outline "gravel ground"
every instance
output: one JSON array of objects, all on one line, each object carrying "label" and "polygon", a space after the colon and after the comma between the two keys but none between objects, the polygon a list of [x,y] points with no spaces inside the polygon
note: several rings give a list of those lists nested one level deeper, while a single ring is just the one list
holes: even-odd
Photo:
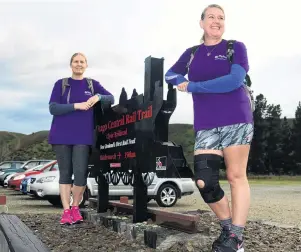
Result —
[{"label": "gravel ground", "polygon": [[[95,251],[154,251],[151,249],[145,248],[142,243],[132,242],[127,240],[122,236],[101,226],[97,226],[87,223],[82,224],[79,226],[68,228],[62,228],[59,224],[59,217],[62,209],[51,206],[47,201],[35,199],[10,190],[0,189],[0,194],[7,196],[8,213],[16,214],[39,236],[42,241],[54,251],[66,252]],[[252,200],[249,218],[245,233],[246,251],[257,252],[266,251],[301,252],[301,220],[300,216],[301,206],[301,193],[300,186],[267,185],[251,185]],[[216,218],[208,212],[202,211],[199,229],[210,235],[207,245],[202,244],[201,246],[197,237],[191,237],[177,243],[166,251],[210,251],[210,246],[211,242],[218,233],[219,227]],[[175,207],[164,210],[173,211],[192,211],[197,209],[208,210],[208,208],[199,197],[197,192],[192,195],[179,200]],[[156,203],[153,201],[149,203],[149,207],[157,207]],[[229,186],[223,186],[228,196],[229,194]],[[267,223],[275,225],[263,224],[263,220]],[[289,226],[294,228],[286,228]]]}]

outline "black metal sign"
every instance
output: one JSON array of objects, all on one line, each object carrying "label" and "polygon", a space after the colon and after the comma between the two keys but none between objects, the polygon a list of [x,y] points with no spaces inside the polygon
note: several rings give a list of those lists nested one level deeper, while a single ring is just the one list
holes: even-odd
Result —
[{"label": "black metal sign", "polygon": [[122,179],[122,183],[126,185],[131,184],[134,188],[134,222],[146,220],[147,192],[147,188],[152,182],[155,175],[159,177],[192,177],[193,175],[187,164],[182,147],[172,142],[168,141],[168,128],[169,120],[176,107],[176,89],[170,86],[168,90],[167,100],[163,100],[163,59],[148,57],[145,61],[145,71],[144,94],[137,95],[135,88],[129,100],[123,87],[120,97],[118,105],[105,107],[99,103],[94,109],[95,119],[95,133],[96,141],[93,149],[91,158],[94,169],[93,173],[99,186],[98,195],[98,212],[103,212],[107,210],[108,200],[108,184],[117,185]]}]

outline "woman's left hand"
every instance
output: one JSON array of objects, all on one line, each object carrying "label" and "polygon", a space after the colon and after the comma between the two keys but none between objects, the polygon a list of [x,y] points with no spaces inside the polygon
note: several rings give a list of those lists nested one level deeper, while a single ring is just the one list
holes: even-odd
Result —
[{"label": "woman's left hand", "polygon": [[189,82],[183,82],[177,86],[177,88],[178,90],[183,92],[187,92],[187,89]]},{"label": "woman's left hand", "polygon": [[95,104],[99,101],[99,97],[96,95],[95,95],[91,97],[87,100],[87,102],[90,107],[94,106],[94,104]]}]

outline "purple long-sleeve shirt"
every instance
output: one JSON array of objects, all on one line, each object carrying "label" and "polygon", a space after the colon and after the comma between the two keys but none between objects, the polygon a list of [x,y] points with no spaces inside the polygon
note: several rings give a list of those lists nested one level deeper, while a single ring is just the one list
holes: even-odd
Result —
[{"label": "purple long-sleeve shirt", "polygon": [[[69,88],[67,87],[62,97],[62,79],[58,80],[55,84],[52,91],[49,103],[50,112],[53,116],[53,118],[49,135],[49,144],[62,144],[71,145],[76,144],[93,145],[93,131],[94,121],[92,108],[86,111],[76,110],[74,108],[74,103],[79,103],[87,101],[92,95],[87,83],[86,79],[80,80],[69,78],[68,83],[71,87],[69,104],[67,104],[67,97]],[[112,105],[114,102],[114,96],[102,86],[99,82],[92,80],[93,82],[94,94],[100,94],[100,101],[111,101]]]},{"label": "purple long-sleeve shirt", "polygon": [[[176,86],[184,81],[187,81],[185,77],[187,73],[189,82],[188,91],[192,93],[194,114],[194,125],[195,131],[214,128],[239,123],[253,123],[253,116],[249,100],[244,87],[243,81],[249,68],[246,46],[241,42],[236,41],[234,45],[234,54],[232,67],[226,55],[227,49],[227,40],[222,40],[217,46],[205,46],[203,43],[195,53],[194,58],[190,65],[188,73],[187,65],[190,59],[191,52],[191,48],[186,49],[174,65],[169,69],[165,75],[166,82]],[[213,52],[208,57],[207,52]]]}]

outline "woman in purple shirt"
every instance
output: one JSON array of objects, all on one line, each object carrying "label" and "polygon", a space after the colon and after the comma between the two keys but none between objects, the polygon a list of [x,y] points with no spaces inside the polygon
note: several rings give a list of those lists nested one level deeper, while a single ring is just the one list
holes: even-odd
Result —
[{"label": "woman in purple shirt", "polygon": [[[217,5],[210,5],[202,12],[200,26],[205,31],[201,42],[191,59],[192,48],[187,48],[175,64],[166,72],[165,79],[167,83],[177,86],[179,91],[192,93],[194,113],[195,144],[194,161],[194,170],[196,183],[203,199],[219,218],[222,229],[220,236],[212,245],[213,251],[226,252],[234,251],[244,252],[244,245],[242,235],[247,218],[250,202],[250,191],[246,171],[250,146],[253,136],[253,115],[249,98],[244,85],[244,80],[249,69],[247,53],[245,45],[237,40],[234,44],[234,54],[232,64],[227,60],[227,41],[223,39],[225,16],[223,9]],[[227,171],[227,177],[231,188],[232,204],[232,215],[231,213],[228,200],[219,183],[219,171],[224,159]],[[189,81],[184,77],[187,73]]]},{"label": "woman in purple shirt", "polygon": [[[60,177],[59,181],[60,187],[60,195],[64,210],[60,222],[62,224],[71,224],[84,221],[79,210],[79,203],[86,188],[88,171],[88,162],[90,149],[93,143],[94,120],[93,113],[93,106],[98,102],[109,102],[114,103],[114,99],[113,95],[101,86],[99,82],[91,79],[87,79],[83,77],[87,64],[86,57],[81,53],[75,53],[70,60],[70,64],[72,71],[72,77],[58,80],[55,84],[53,88],[49,103],[49,108],[50,112],[53,116],[49,137],[49,143],[53,145],[59,167]],[[70,201],[71,187],[73,196],[73,203],[70,210]],[[74,173],[74,181],[71,180]]]}]

